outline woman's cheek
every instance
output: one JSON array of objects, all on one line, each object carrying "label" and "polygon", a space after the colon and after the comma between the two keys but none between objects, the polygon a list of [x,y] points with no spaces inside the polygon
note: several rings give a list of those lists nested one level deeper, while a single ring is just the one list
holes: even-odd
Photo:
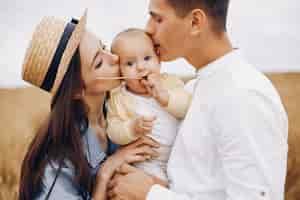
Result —
[{"label": "woman's cheek", "polygon": [[94,81],[90,82],[90,84],[86,85],[86,90],[87,94],[95,95],[99,93],[102,93],[105,89],[105,85],[103,83],[99,83],[102,81]]}]

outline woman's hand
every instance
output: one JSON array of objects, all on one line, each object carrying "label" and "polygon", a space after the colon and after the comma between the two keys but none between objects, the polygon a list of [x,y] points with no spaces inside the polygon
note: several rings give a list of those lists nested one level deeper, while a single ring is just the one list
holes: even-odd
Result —
[{"label": "woman's hand", "polygon": [[122,164],[126,163],[130,164],[131,163],[142,162],[153,157],[155,157],[159,156],[157,151],[154,149],[159,147],[159,144],[155,141],[149,137],[145,136],[143,136],[134,142],[125,146],[121,147],[118,151],[109,157],[108,158],[102,165],[99,171],[97,177],[98,175],[101,180],[109,181],[111,177],[112,177],[114,173]]},{"label": "woman's hand", "polygon": [[118,151],[109,157],[102,165],[100,169],[97,174],[95,187],[93,195],[93,199],[98,200],[103,200],[107,199],[106,192],[108,183],[114,174],[116,170],[120,169],[123,164],[135,163],[136,162],[141,162],[154,157],[158,156],[158,152],[153,149],[158,148],[160,145],[155,141],[149,137],[143,136],[134,142],[125,146],[121,147]]}]

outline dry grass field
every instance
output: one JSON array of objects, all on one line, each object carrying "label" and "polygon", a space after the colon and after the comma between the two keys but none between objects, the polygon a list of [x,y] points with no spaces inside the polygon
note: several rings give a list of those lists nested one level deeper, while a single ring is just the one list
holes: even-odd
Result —
[{"label": "dry grass field", "polygon": [[269,75],[269,77],[275,85],[279,91],[285,105],[289,118],[289,144],[288,171],[286,185],[286,200],[300,200],[300,73],[291,73],[289,74],[275,74]]},{"label": "dry grass field", "polygon": [[[17,89],[0,89],[0,125],[1,129],[0,134],[0,200],[13,200],[17,198],[17,192],[19,177],[21,163],[27,147],[41,121],[45,118],[46,113],[49,112],[49,105],[50,99],[49,95],[34,88],[22,88]],[[296,105],[300,103],[300,73],[288,73],[286,74],[276,74],[268,75],[280,92],[289,115],[290,124],[289,141],[289,149],[288,172],[286,187],[286,200],[300,200],[300,106]]]},{"label": "dry grass field", "polygon": [[42,92],[35,88],[22,88],[18,89],[0,89],[0,125],[1,129],[0,134],[0,200],[12,200],[17,199],[17,194],[19,177],[20,167],[28,145],[42,120],[49,109],[50,96],[46,93]]}]

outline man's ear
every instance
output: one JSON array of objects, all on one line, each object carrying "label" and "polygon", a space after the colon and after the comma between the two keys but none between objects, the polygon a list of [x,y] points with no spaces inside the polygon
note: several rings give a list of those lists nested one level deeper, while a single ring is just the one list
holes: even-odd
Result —
[{"label": "man's ear", "polygon": [[194,36],[196,36],[200,34],[204,29],[207,25],[207,16],[205,12],[201,9],[195,9],[190,13],[191,25],[191,34]]}]

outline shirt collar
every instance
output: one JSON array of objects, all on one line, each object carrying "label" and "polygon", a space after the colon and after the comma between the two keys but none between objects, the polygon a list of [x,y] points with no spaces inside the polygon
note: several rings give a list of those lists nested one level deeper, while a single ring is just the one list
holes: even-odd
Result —
[{"label": "shirt collar", "polygon": [[236,49],[233,50],[220,57],[214,61],[210,63],[198,70],[197,71],[197,75],[198,79],[202,79],[207,77],[219,71],[221,71],[231,66],[232,66],[233,63],[236,63],[236,61],[241,59],[241,55],[240,50]]},{"label": "shirt collar", "polygon": [[107,155],[105,151],[104,152],[99,142],[95,132],[91,127],[89,127],[83,136],[83,145],[86,157],[90,165],[94,168],[103,160],[104,160]]}]

